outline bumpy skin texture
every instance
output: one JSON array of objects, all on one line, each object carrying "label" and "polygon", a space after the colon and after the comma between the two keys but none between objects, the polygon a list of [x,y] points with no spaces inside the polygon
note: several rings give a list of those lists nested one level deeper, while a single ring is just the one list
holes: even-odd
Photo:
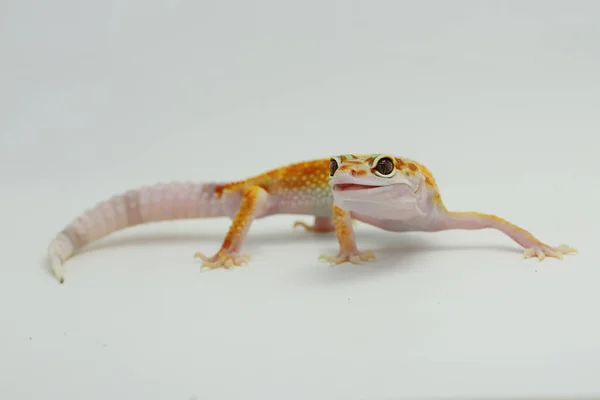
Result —
[{"label": "bumpy skin texture", "polygon": [[473,212],[449,212],[443,203],[433,175],[425,166],[409,159],[382,154],[355,155],[348,154],[333,157],[300,162],[274,169],[244,180],[220,183],[170,183],[138,188],[110,198],[89,209],[59,232],[49,245],[48,254],[53,271],[60,282],[64,282],[64,263],[78,250],[90,243],[116,231],[142,224],[175,219],[229,217],[232,222],[219,250],[211,257],[197,251],[196,256],[202,260],[202,265],[209,268],[230,267],[247,263],[251,255],[241,253],[244,241],[254,220],[277,214],[314,215],[314,225],[299,221],[294,224],[317,233],[335,232],[339,243],[339,252],[335,255],[322,255],[321,258],[335,264],[346,262],[358,263],[376,258],[372,250],[359,251],[351,220],[358,220],[388,231],[437,231],[451,229],[477,229],[492,228],[501,231],[525,248],[525,257],[537,257],[541,260],[547,256],[561,258],[563,254],[577,251],[565,245],[553,247],[541,242],[527,231],[497,216]]}]

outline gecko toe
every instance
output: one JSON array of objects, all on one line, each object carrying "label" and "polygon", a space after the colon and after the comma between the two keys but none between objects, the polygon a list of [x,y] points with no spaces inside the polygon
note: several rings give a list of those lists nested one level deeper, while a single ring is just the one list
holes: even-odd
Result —
[{"label": "gecko toe", "polygon": [[349,262],[353,264],[360,264],[363,262],[376,259],[375,254],[371,249],[365,251],[353,250],[348,250],[342,251],[336,256],[325,254],[321,254],[319,258],[320,260],[324,260],[332,264],[332,265],[346,263],[344,262]]},{"label": "gecko toe", "polygon": [[561,244],[560,246],[554,247],[543,244],[541,244],[530,248],[526,248],[523,253],[524,258],[531,258],[536,257],[540,261],[542,261],[548,257],[555,258],[560,260],[564,259],[564,255],[567,254],[576,253],[577,250],[565,244]]},{"label": "gecko toe", "polygon": [[203,254],[198,251],[195,255],[203,260],[201,268],[207,268],[211,269],[220,268],[230,269],[236,266],[240,266],[248,264],[251,257],[250,254],[238,254],[218,253],[211,257],[207,257]]}]

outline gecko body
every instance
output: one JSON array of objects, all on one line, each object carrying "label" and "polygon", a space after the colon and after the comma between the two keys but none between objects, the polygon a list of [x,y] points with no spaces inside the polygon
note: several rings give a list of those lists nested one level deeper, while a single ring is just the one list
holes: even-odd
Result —
[{"label": "gecko body", "polygon": [[360,221],[388,231],[399,232],[415,231],[432,232],[451,229],[496,229],[504,233],[524,248],[525,257],[537,257],[541,260],[547,256],[559,258],[576,250],[566,245],[555,247],[547,245],[522,228],[494,215],[475,212],[454,212],[446,209],[433,175],[424,165],[407,158],[384,154],[346,155],[303,161],[270,170],[244,180],[216,183],[170,183],[141,187],[112,197],[87,210],[57,234],[48,247],[48,255],[53,271],[60,283],[64,282],[64,263],[79,249],[113,232],[137,225],[169,220],[227,217],[232,220],[219,250],[212,257],[198,251],[195,256],[201,259],[203,267],[213,268],[238,266],[249,263],[250,255],[241,252],[244,241],[254,220],[277,214],[309,215],[315,217],[312,225],[299,221],[293,225],[303,227],[309,231],[322,233],[335,232],[340,250],[334,255],[320,255],[321,259],[337,264],[345,262],[357,263],[376,258],[372,250],[360,251],[357,246],[352,220]]}]

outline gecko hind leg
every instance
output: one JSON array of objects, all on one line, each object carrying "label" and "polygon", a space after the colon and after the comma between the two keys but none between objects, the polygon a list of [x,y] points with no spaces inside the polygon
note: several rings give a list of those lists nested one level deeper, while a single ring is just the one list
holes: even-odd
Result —
[{"label": "gecko hind leg", "polygon": [[242,201],[219,251],[210,258],[200,252],[195,252],[195,258],[203,259],[202,268],[209,268],[213,269],[222,267],[228,269],[234,266],[239,266],[247,264],[251,258],[250,254],[240,254],[239,250],[242,246],[252,222],[255,218],[263,213],[268,195],[265,190],[258,186],[254,186],[244,190],[242,194]]}]

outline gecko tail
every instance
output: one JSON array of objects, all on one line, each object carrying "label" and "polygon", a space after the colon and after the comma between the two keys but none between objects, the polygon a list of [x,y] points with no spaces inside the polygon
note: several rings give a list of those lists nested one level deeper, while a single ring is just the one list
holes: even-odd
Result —
[{"label": "gecko tail", "polygon": [[75,219],[56,235],[50,243],[47,251],[51,269],[53,273],[60,283],[64,283],[65,278],[65,262],[75,254],[79,249],[101,238],[117,231],[138,225],[162,221],[227,216],[226,211],[222,201],[216,193],[216,188],[222,184],[214,183],[187,183],[174,182],[170,183],[161,183],[131,190],[112,197],[99,203],[86,211]]},{"label": "gecko tail", "polygon": [[[51,252],[50,259],[51,269],[55,276],[61,284],[64,283],[65,269],[63,262],[59,255],[59,250],[55,249],[54,252]],[[70,257],[70,254],[67,256]]]}]

